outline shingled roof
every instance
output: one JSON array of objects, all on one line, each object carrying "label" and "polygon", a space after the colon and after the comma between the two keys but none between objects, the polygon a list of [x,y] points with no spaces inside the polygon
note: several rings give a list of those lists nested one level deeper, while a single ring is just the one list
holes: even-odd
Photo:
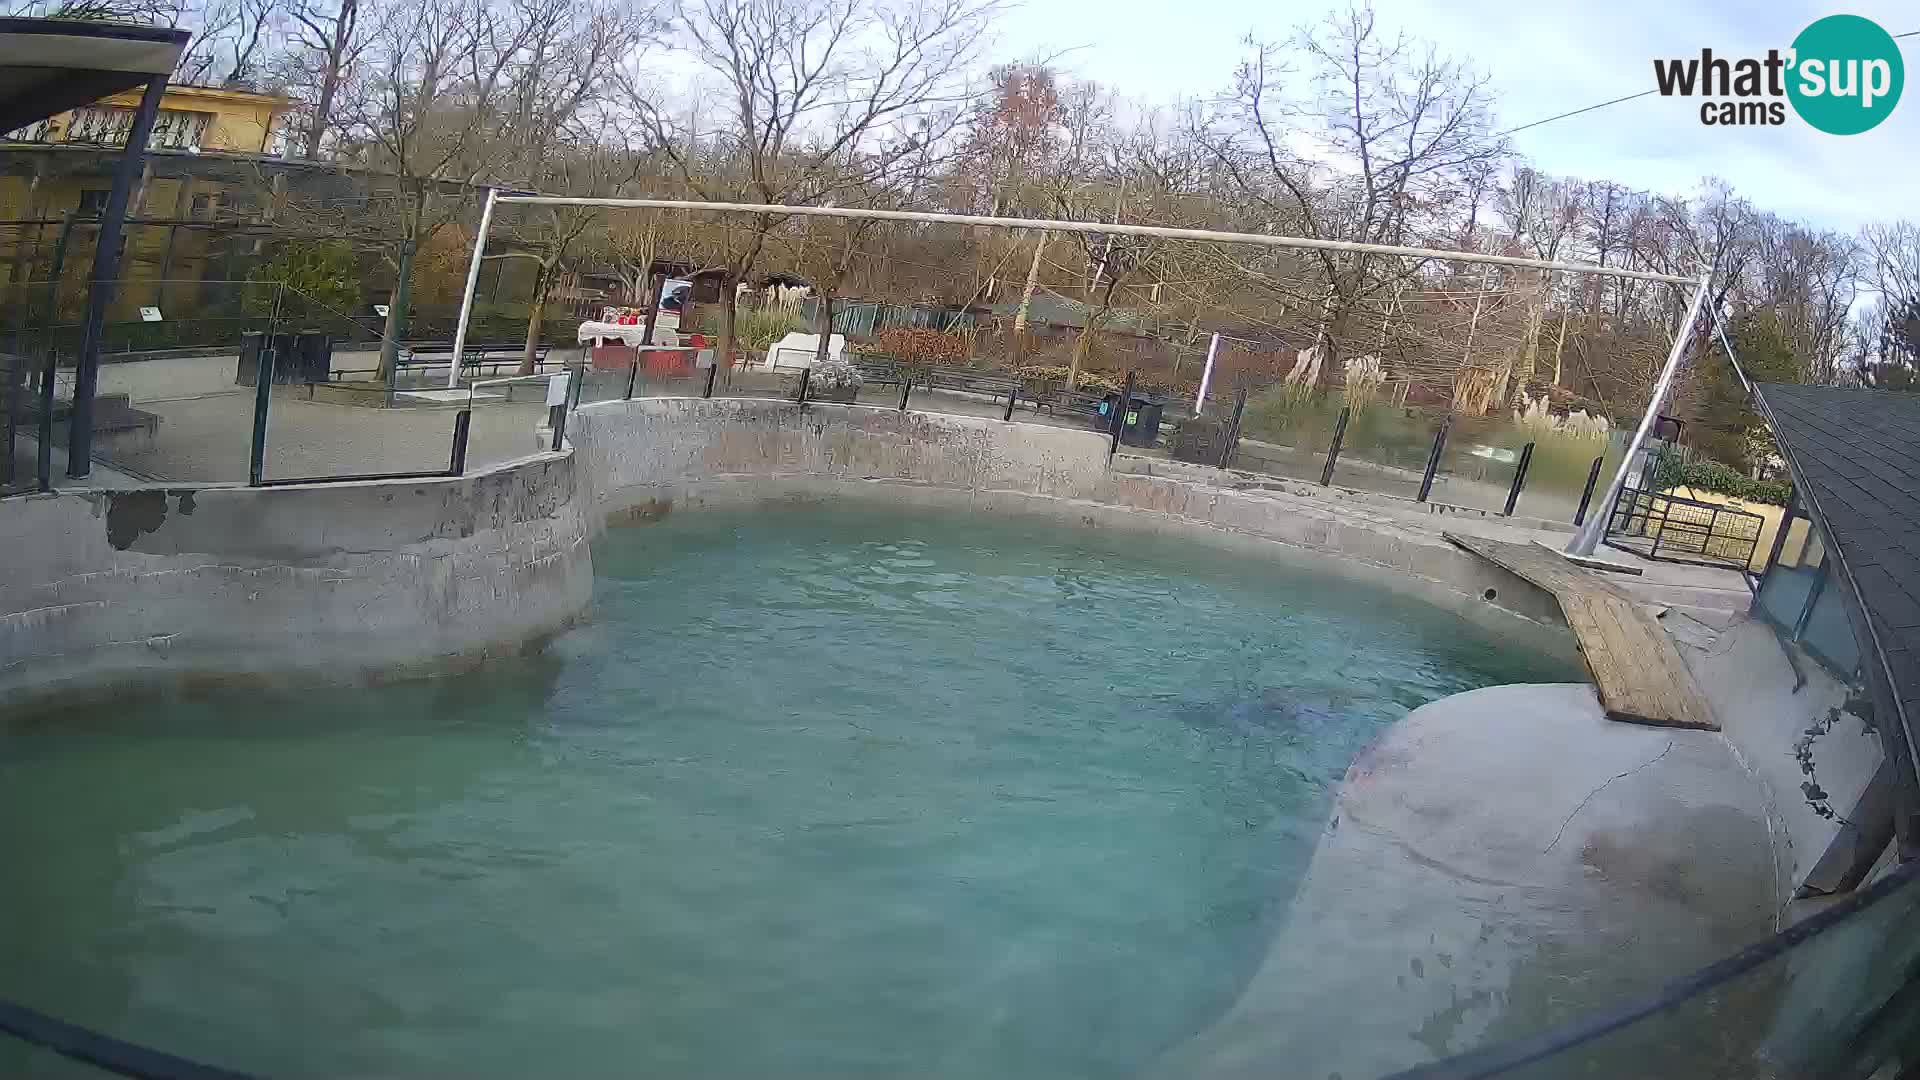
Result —
[{"label": "shingled roof", "polygon": [[[1850,580],[1858,589],[1845,589],[1868,678],[1891,697],[1911,748],[1915,721],[1920,719],[1920,394],[1782,384],[1756,386],[1783,457],[1787,460],[1801,504],[1822,525],[1843,583]],[[1862,618],[1871,624],[1871,636],[1860,634]]]}]

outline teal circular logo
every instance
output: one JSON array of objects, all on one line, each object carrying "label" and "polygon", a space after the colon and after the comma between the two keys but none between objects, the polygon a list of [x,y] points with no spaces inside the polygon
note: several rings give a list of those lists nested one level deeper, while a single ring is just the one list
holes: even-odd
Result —
[{"label": "teal circular logo", "polygon": [[1853,135],[1873,129],[1890,114],[1900,98],[1904,80],[1903,59],[1895,38],[1873,21],[1856,15],[1832,15],[1810,24],[1793,41],[1794,57],[1786,91],[1795,111],[1811,126],[1828,134]]}]

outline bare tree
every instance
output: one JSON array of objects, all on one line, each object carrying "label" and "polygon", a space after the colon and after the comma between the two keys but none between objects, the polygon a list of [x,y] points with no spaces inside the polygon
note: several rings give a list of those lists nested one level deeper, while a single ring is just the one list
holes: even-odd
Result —
[{"label": "bare tree", "polygon": [[290,0],[288,14],[293,25],[292,44],[281,64],[282,73],[291,87],[309,96],[304,107],[304,129],[299,146],[304,157],[317,160],[336,125],[336,98],[349,70],[369,44],[371,35],[362,32],[360,0]]},{"label": "bare tree", "polygon": [[358,62],[340,86],[341,154],[371,169],[373,192],[367,202],[343,207],[301,207],[311,226],[330,221],[341,235],[364,240],[386,257],[396,274],[377,378],[385,378],[397,357],[398,341],[405,331],[414,260],[422,245],[461,215],[473,185],[498,165],[481,152],[485,134],[498,119],[500,90],[508,69],[533,31],[526,8],[496,8],[461,0],[378,0],[357,17],[370,19],[368,36]]},{"label": "bare tree", "polygon": [[[1403,243],[1422,215],[1441,211],[1465,170],[1500,156],[1504,147],[1488,135],[1489,90],[1483,77],[1404,38],[1382,36],[1370,9],[1352,8],[1317,27],[1301,28],[1289,47],[1249,39],[1250,56],[1237,71],[1233,95],[1206,133],[1209,144],[1238,187],[1275,222],[1296,226],[1309,237],[1381,244]],[[1362,300],[1411,270],[1402,260],[1384,264],[1371,255],[1316,252],[1320,297],[1317,344],[1325,353],[1318,389],[1331,385],[1335,353]],[[1284,57],[1294,51],[1308,57],[1328,94],[1316,104],[1283,97]],[[1324,129],[1322,143],[1302,153],[1301,136]]]},{"label": "bare tree", "polygon": [[201,86],[251,82],[259,76],[270,55],[272,26],[283,9],[281,0],[208,0],[204,3],[190,4],[182,9],[178,18],[195,31],[175,66],[174,81]]},{"label": "bare tree", "polygon": [[[722,129],[711,134],[692,130],[652,100],[640,77],[629,78],[627,102],[686,187],[708,200],[809,204],[886,171],[894,161],[922,149],[930,114],[964,102],[966,79],[982,45],[993,0],[686,0],[673,23],[681,50],[723,85]],[[714,235],[725,247],[714,261],[725,277],[721,292],[721,357],[732,356],[736,284],[748,278],[782,218],[758,214]]]}]

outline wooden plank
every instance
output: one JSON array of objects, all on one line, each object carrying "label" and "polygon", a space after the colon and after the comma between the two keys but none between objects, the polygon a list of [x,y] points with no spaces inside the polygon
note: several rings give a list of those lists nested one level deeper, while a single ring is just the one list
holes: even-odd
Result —
[{"label": "wooden plank", "polygon": [[1518,544],[1444,532],[1448,541],[1552,593],[1562,608],[1607,716],[1615,720],[1652,725],[1715,729],[1719,727],[1672,640],[1634,599],[1591,572],[1538,545]]}]

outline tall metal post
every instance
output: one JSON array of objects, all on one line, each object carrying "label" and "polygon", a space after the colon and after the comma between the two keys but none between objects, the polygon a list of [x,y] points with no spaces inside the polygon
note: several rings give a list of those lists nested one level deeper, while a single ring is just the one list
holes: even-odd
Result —
[{"label": "tall metal post", "polygon": [[[57,376],[57,349],[53,333],[47,333],[45,361],[39,378],[36,479],[38,489],[42,492],[52,491],[52,443],[53,413]],[[53,251],[44,324],[50,330],[57,319],[59,286],[62,277],[66,253],[76,213],[70,209],[66,213]]]},{"label": "tall metal post", "polygon": [[1343,444],[1344,438],[1350,419],[1351,407],[1344,407],[1337,419],[1336,426],[1327,453],[1320,482],[1322,486],[1330,486],[1337,460]]},{"label": "tall metal post", "polygon": [[1233,460],[1248,392],[1243,386],[1237,390],[1235,406],[1232,416],[1223,434],[1220,455],[1216,466],[1223,469],[1229,468]]},{"label": "tall metal post", "polygon": [[1604,455],[1595,458],[1591,465],[1588,477],[1573,522],[1576,527],[1583,525],[1590,506],[1591,500],[1604,460]]},{"label": "tall metal post", "polygon": [[1130,410],[1135,386],[1135,373],[1129,370],[1113,417],[1111,418],[1110,435],[1109,460],[1115,455],[1122,436],[1126,421],[1127,415]]},{"label": "tall metal post", "polygon": [[1428,501],[1439,465],[1442,460],[1452,418],[1450,413],[1436,430],[1435,436],[1416,501],[1423,503]]},{"label": "tall metal post", "polygon": [[907,407],[912,386],[911,379],[903,379],[901,383],[901,393],[898,405],[898,411],[905,411]]},{"label": "tall metal post", "polygon": [[266,344],[259,350],[256,371],[256,398],[254,408],[249,467],[249,486],[261,486],[263,480],[271,396],[274,375],[275,351],[272,346],[273,336],[270,329]]},{"label": "tall metal post", "polygon": [[85,478],[90,472],[94,399],[97,388],[100,345],[105,314],[115,291],[121,263],[123,227],[132,187],[143,168],[147,144],[169,78],[159,74],[149,80],[136,111],[103,213],[95,252],[74,386],[74,399],[70,416],[67,473],[71,478]]},{"label": "tall metal post", "polygon": [[1195,415],[1199,416],[1202,412],[1209,388],[1221,335],[1215,331],[1211,337],[1200,383],[1196,397],[1194,408]]},{"label": "tall metal post", "polygon": [[455,333],[447,387],[451,389],[457,388],[461,369],[469,321],[483,255],[499,190],[488,188],[470,262]]},{"label": "tall metal post", "polygon": [[1516,507],[1518,498],[1523,488],[1535,447],[1535,442],[1529,442],[1523,447],[1503,512],[1505,516],[1512,516]]},{"label": "tall metal post", "polygon": [[1684,319],[1659,378],[1652,392],[1648,407],[1596,512],[1580,528],[1565,550],[1569,554],[1592,555],[1598,546],[1615,503],[1625,485],[1628,473],[1661,411],[1667,395],[1690,343],[1711,282],[1711,274],[1703,274],[1698,280]]},{"label": "tall metal post", "polygon": [[1011,421],[1019,390],[1018,384],[1009,391],[1009,395],[1003,416],[1003,421]]}]

